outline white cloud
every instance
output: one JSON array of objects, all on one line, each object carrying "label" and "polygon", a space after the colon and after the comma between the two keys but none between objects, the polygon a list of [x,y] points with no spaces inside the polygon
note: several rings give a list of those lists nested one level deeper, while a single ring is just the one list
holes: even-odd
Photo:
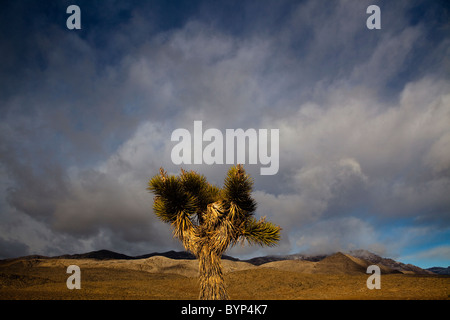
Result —
[{"label": "white cloud", "polygon": [[[434,173],[440,173],[450,169],[450,133],[445,133],[447,134],[442,135],[438,140],[434,142],[430,148],[428,153],[426,153],[423,157],[425,164],[432,168]],[[450,104],[450,102],[447,103]]]},{"label": "white cloud", "polygon": [[422,259],[429,259],[433,260],[446,259],[450,260],[450,246],[446,245],[442,245],[444,246],[440,246],[430,249],[421,251],[415,254],[414,255],[415,258]]},{"label": "white cloud", "polygon": [[441,245],[428,249],[420,250],[412,254],[405,255],[397,259],[403,262],[408,263],[419,264],[423,265],[423,268],[436,267],[434,266],[446,267],[450,265],[450,246],[446,245]]},{"label": "white cloud", "polygon": [[361,248],[365,248],[379,252],[384,247],[379,241],[377,233],[371,225],[355,217],[344,217],[342,218],[325,220],[312,224],[307,227],[301,228],[297,235],[296,245],[302,251],[309,252],[313,254],[327,254],[339,251],[348,251]]}]

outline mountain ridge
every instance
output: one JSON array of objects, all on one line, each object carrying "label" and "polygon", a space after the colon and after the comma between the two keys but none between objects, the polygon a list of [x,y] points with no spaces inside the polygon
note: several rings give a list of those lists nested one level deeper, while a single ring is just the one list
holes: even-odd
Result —
[{"label": "mountain ridge", "polygon": [[450,266],[446,267],[433,267],[425,269],[428,270],[436,274],[443,275],[450,275]]},{"label": "mountain ridge", "polygon": [[[378,265],[383,273],[399,273],[422,274],[448,274],[448,268],[435,267],[427,269],[423,269],[417,266],[402,263],[389,258],[384,258],[369,251],[368,250],[352,250],[347,253],[337,252],[331,254],[313,255],[299,253],[287,255],[274,255],[255,257],[250,259],[242,260],[223,254],[222,259],[241,262],[246,262],[255,266],[259,266],[280,261],[304,261],[318,263],[319,268],[326,265],[328,269],[333,265],[340,265],[358,272],[365,272],[367,266],[374,264]],[[1,261],[24,260],[47,259],[83,259],[106,260],[132,260],[145,259],[157,256],[161,256],[175,260],[194,260],[197,258],[192,254],[185,251],[176,251],[172,250],[164,252],[155,252],[142,255],[132,256],[104,249],[78,254],[67,254],[55,256],[32,255],[15,258],[0,260]]]}]

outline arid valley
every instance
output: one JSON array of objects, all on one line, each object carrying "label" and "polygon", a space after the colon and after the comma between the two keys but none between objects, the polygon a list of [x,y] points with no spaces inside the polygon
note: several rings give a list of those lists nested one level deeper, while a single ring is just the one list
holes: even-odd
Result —
[{"label": "arid valley", "polygon": [[[194,259],[172,259],[159,254],[144,258],[127,258],[119,256],[100,256],[108,251],[100,251],[95,254],[66,256],[54,258],[35,256],[4,260],[0,261],[0,299],[5,300],[15,299],[28,300],[42,299],[51,300],[71,299],[98,300],[148,299],[155,300],[194,300],[198,298],[199,289],[198,278],[198,261]],[[390,300],[395,299],[446,300],[450,299],[450,276],[437,274],[409,265],[404,265],[389,259],[382,259],[378,262],[381,272],[381,289],[368,289],[366,282],[370,274],[366,273],[367,267],[374,262],[339,252],[319,259],[273,259],[269,262],[253,260],[245,261],[222,259],[227,287],[231,299],[244,300],[290,300],[294,299],[321,300],[360,300]],[[69,275],[66,270],[69,265],[76,265],[80,267],[81,288],[69,290],[66,284]]]}]

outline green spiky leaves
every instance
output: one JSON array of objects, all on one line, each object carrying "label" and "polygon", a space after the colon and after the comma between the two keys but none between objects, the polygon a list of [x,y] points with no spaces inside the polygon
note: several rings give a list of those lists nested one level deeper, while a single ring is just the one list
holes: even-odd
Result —
[{"label": "green spiky leaves", "polygon": [[182,170],[180,176],[169,176],[162,168],[159,174],[150,179],[148,189],[155,194],[153,207],[156,215],[164,222],[171,223],[174,229],[174,235],[181,240],[195,254],[204,246],[216,246],[222,253],[229,246],[245,240],[250,244],[273,246],[280,240],[280,228],[264,219],[256,220],[253,216],[256,209],[256,203],[251,195],[253,184],[252,179],[245,172],[241,164],[230,168],[225,179],[223,188],[221,189],[208,183],[205,177],[193,171]]},{"label": "green spiky leaves", "polygon": [[280,239],[280,233],[281,227],[277,226],[272,223],[265,220],[265,216],[259,220],[252,218],[248,220],[244,230],[244,237],[251,245],[256,244],[262,246],[274,246]]},{"label": "green spiky leaves", "polygon": [[256,203],[251,196],[253,186],[253,182],[249,175],[246,174],[242,166],[243,165],[237,165],[229,170],[226,178],[225,179],[223,191],[224,200],[230,205],[230,211],[233,216],[237,215],[249,217],[256,209]]},{"label": "green spiky leaves", "polygon": [[156,215],[164,222],[172,222],[177,219],[177,215],[181,214],[191,216],[196,210],[195,198],[188,193],[185,192],[179,178],[172,176],[168,176],[162,172],[161,174],[152,178],[149,182],[148,190],[152,191],[156,195],[153,207]]},{"label": "green spiky leaves", "polygon": [[256,220],[253,215],[256,209],[256,203],[251,196],[253,181],[245,172],[242,166],[238,165],[230,168],[224,182],[224,187],[221,189],[208,183],[205,177],[193,171],[186,171],[182,170],[180,176],[169,176],[161,167],[160,174],[150,179],[147,189],[155,195],[153,208],[158,218],[172,225],[174,237],[178,238],[183,244],[186,249],[196,255],[199,260],[201,299],[226,299],[228,296],[226,292],[220,258],[227,248],[245,240],[250,244],[273,246],[279,241],[281,228],[264,219]]}]

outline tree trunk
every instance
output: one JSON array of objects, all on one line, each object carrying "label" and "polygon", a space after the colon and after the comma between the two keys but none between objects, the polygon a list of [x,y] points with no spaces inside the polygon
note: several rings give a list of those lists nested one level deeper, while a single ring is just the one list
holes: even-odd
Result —
[{"label": "tree trunk", "polygon": [[200,289],[200,293],[199,300],[225,300],[229,298],[226,291],[221,260],[221,259],[213,249],[206,246],[204,246],[200,252],[199,257],[199,271]]}]

